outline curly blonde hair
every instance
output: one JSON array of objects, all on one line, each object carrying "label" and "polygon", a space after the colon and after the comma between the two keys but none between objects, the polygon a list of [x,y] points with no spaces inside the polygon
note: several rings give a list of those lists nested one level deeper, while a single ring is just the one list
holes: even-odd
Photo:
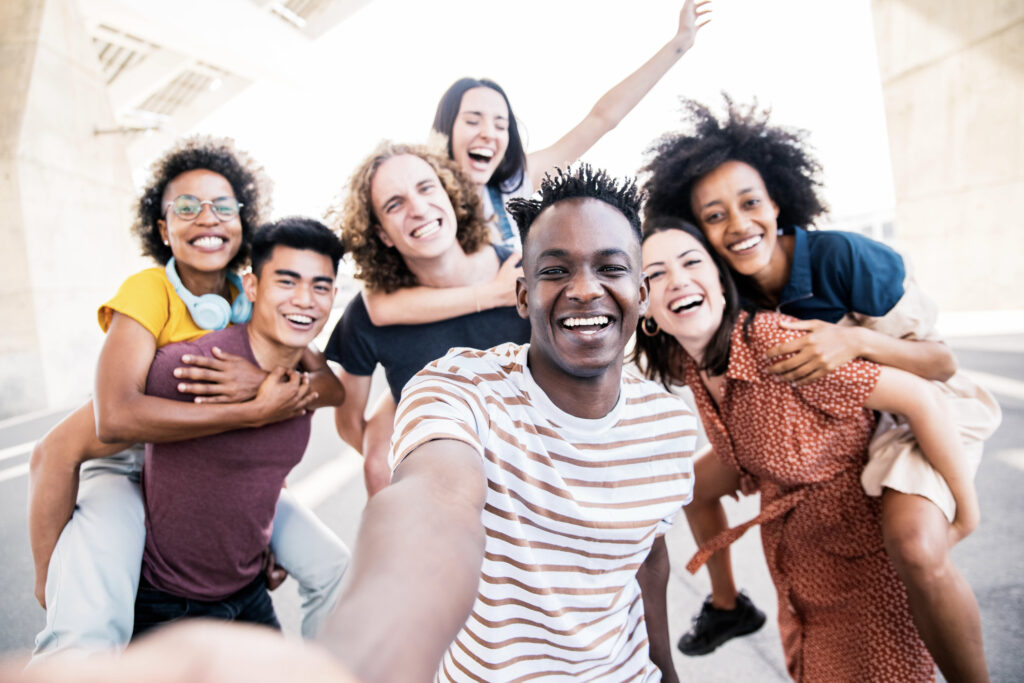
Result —
[{"label": "curly blonde hair", "polygon": [[474,185],[443,152],[426,145],[414,145],[383,141],[357,168],[350,178],[346,195],[328,209],[324,220],[331,228],[341,233],[347,255],[351,254],[356,266],[355,277],[363,280],[368,290],[389,293],[398,289],[417,286],[417,280],[396,248],[386,246],[379,236],[380,225],[374,213],[371,197],[371,185],[376,172],[385,161],[393,157],[407,154],[416,156],[428,163],[437,175],[453,206],[457,225],[457,239],[465,254],[473,254],[489,242],[489,229],[482,219],[481,201]]}]

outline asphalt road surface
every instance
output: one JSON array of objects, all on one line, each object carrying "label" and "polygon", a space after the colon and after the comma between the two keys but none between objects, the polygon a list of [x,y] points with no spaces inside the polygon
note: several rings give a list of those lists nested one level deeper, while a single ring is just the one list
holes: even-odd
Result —
[{"label": "asphalt road surface", "polygon": [[[992,681],[1024,681],[1024,659],[1019,652],[1024,639],[1024,511],[1020,492],[1024,490],[1024,335],[957,340],[954,344],[961,364],[997,395],[1003,409],[1003,424],[989,442],[976,480],[984,519],[979,529],[954,549],[954,558],[976,592],[981,608],[984,634]],[[15,656],[29,650],[45,616],[32,595],[32,572],[25,517],[27,461],[31,443],[64,415],[59,413],[24,417],[0,423],[0,548],[4,549],[0,577],[0,656]],[[676,665],[681,676],[700,681],[787,681],[774,618],[774,596],[755,528],[734,545],[734,562],[738,582],[769,615],[768,625],[757,634],[729,643],[707,657],[687,658],[677,653]],[[290,485],[350,546],[354,541],[359,515],[365,502],[359,457],[338,440],[329,410],[314,417],[313,437],[305,459],[289,478]],[[694,548],[682,517],[668,536],[674,567],[669,589],[670,627],[673,640],[686,630],[709,589],[705,575],[690,576],[682,567]],[[273,596],[286,631],[298,633],[298,599],[294,581],[289,579]],[[756,498],[727,506],[733,524],[754,515]]]}]

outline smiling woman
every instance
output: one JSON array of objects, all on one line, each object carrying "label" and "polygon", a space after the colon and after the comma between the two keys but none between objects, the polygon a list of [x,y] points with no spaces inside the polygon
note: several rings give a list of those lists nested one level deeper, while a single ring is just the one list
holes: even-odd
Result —
[{"label": "smiling woman", "polygon": [[[780,313],[742,311],[724,259],[714,253],[699,230],[690,224],[656,219],[649,223],[642,255],[652,289],[650,314],[658,331],[641,330],[635,356],[651,377],[691,387],[713,450],[698,461],[695,475],[718,494],[761,493],[761,515],[733,529],[708,529],[687,515],[701,549],[688,567],[692,571],[755,524],[761,524],[766,559],[778,592],[780,629],[790,675],[796,680],[843,680],[866,677],[878,680],[932,680],[933,664],[915,626],[910,599],[888,553],[893,543],[885,525],[889,503],[870,498],[861,485],[877,409],[900,413],[913,430],[923,459],[941,473],[956,501],[956,517],[939,543],[951,545],[970,533],[978,522],[978,501],[971,482],[971,466],[958,439],[949,407],[935,386],[912,374],[857,358],[811,384],[799,385],[772,380],[770,350],[776,345],[805,335],[779,324],[787,319]],[[955,646],[960,658],[981,644],[963,640]],[[985,680],[984,667],[961,680]],[[963,622],[972,622],[969,612],[955,612]],[[696,636],[687,634],[679,647],[689,645]],[[941,573],[959,574],[951,563]],[[759,629],[759,622],[738,635]],[[716,349],[714,340],[728,340]],[[942,594],[952,600],[953,589]]]},{"label": "smiling woman", "polygon": [[[448,88],[439,101],[432,126],[433,131],[446,137],[448,155],[467,176],[480,200],[477,210],[488,226],[491,240],[518,250],[522,247],[516,223],[509,218],[504,205],[511,199],[528,197],[538,188],[545,174],[574,163],[605,135],[619,124],[693,45],[698,32],[710,19],[710,0],[684,0],[674,35],[643,64],[602,96],[582,120],[563,133],[553,145],[526,154],[514,111],[504,90],[490,79],[460,78]],[[424,323],[487,308],[510,305],[515,272],[504,273],[485,287],[450,287],[443,298],[430,289],[411,288],[398,294],[373,294],[366,301],[371,316],[376,324]]]},{"label": "smiling woman", "polygon": [[[698,101],[684,103],[689,130],[666,134],[652,147],[646,184],[651,229],[661,229],[661,215],[692,220],[735,276],[739,291],[748,302],[802,319],[777,321],[782,329],[805,332],[778,344],[766,354],[774,361],[766,371],[786,382],[811,386],[861,358],[935,381],[954,412],[972,472],[980,460],[982,441],[994,431],[1002,415],[992,396],[956,370],[955,357],[933,330],[937,309],[911,278],[900,255],[885,245],[851,232],[806,230],[826,209],[819,195],[821,168],[802,131],[771,124],[767,112],[726,99],[725,116],[718,117]],[[951,561],[947,538],[957,507],[949,485],[921,453],[921,448],[904,419],[887,415],[872,442],[871,459],[861,478],[866,492],[883,500],[882,526],[890,556],[910,594],[915,623],[943,673],[950,679],[977,680],[985,668],[977,603]],[[725,550],[709,563],[712,590],[708,614],[735,614],[736,594]],[[684,636],[679,647],[688,654],[704,654],[731,637],[728,628],[712,628],[714,618],[696,620],[694,630]],[[725,519],[716,496],[705,501],[701,495],[687,510],[687,518],[705,520],[701,533],[711,534]]]},{"label": "smiling woman", "polygon": [[[341,388],[319,353],[307,349],[302,362],[320,396],[298,380],[269,392],[258,392],[268,374],[242,357],[221,353],[215,358],[182,359],[197,365],[175,370],[182,393],[197,394],[195,402],[172,400],[144,394],[155,352],[170,343],[196,340],[212,330],[247,321],[251,311],[235,270],[248,262],[253,231],[269,208],[269,181],[259,166],[228,139],[195,137],[181,140],[154,163],[150,181],[139,199],[133,231],[141,240],[144,252],[159,264],[128,277],[115,296],[98,309],[98,320],[107,335],[97,369],[95,407],[91,401],[71,414],[43,438],[32,453],[29,525],[36,572],[36,597],[47,607],[46,626],[36,639],[36,656],[47,656],[63,650],[101,650],[122,648],[134,632],[133,612],[146,529],[139,482],[142,448],[134,443],[176,441],[280,421],[307,407],[341,402]],[[305,601],[303,634],[312,637],[335,600],[348,550],[312,514],[281,493],[271,544],[279,561],[299,580]]]}]

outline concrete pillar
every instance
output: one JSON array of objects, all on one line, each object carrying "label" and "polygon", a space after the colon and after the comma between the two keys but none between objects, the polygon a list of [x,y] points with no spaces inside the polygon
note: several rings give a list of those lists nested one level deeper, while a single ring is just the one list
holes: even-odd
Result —
[{"label": "concrete pillar", "polygon": [[4,256],[0,276],[0,418],[40,409],[68,405],[83,400],[91,390],[96,355],[103,338],[96,323],[96,309],[140,261],[134,254],[139,251],[129,234],[131,204],[134,193],[124,148],[127,141],[122,135],[96,135],[94,131],[115,126],[96,56],[74,0],[4,0],[0,5],[0,175],[0,234]]},{"label": "concrete pillar", "polygon": [[1024,267],[1016,247],[1024,230],[1024,213],[1015,208],[1024,193],[1024,0],[872,0],[872,4],[894,176],[896,200],[895,232],[899,245],[910,254],[920,281],[945,310],[1024,309]]}]

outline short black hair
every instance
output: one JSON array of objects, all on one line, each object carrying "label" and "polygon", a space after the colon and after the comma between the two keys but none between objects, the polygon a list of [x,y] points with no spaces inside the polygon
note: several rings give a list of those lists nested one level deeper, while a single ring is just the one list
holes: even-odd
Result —
[{"label": "short black hair", "polygon": [[247,264],[253,231],[269,215],[271,183],[263,168],[244,152],[236,148],[232,139],[206,136],[192,136],[179,140],[151,165],[151,178],[139,199],[132,231],[140,238],[143,254],[164,265],[173,255],[169,246],[164,244],[158,225],[165,215],[163,196],[168,184],[184,173],[199,169],[212,171],[224,177],[229,183],[236,198],[242,205],[239,214],[242,230],[242,240],[239,250],[228,265],[228,270],[237,270]]},{"label": "short black hair", "polygon": [[526,178],[526,158],[525,149],[509,99],[504,90],[494,81],[484,78],[480,79],[465,77],[459,79],[446,90],[439,101],[432,126],[433,130],[447,137],[447,151],[449,158],[454,158],[451,140],[454,124],[461,106],[462,98],[467,91],[479,87],[487,87],[497,92],[503,97],[509,113],[508,128],[509,139],[503,158],[486,184],[505,194],[514,192],[520,188]]},{"label": "short black hair", "polygon": [[730,160],[746,163],[759,173],[771,198],[779,208],[778,225],[783,228],[810,226],[827,208],[819,194],[821,166],[811,153],[806,131],[769,125],[769,110],[758,110],[756,101],[747,107],[736,105],[728,95],[724,95],[726,116],[719,120],[707,106],[693,100],[682,99],[684,119],[689,125],[687,132],[666,133],[646,151],[652,157],[640,172],[649,175],[644,185],[648,198],[646,210],[649,214],[677,216],[700,225],[691,208],[691,196],[694,185],[704,176]]},{"label": "short black hair", "polygon": [[275,247],[280,245],[300,250],[309,250],[329,257],[336,276],[339,260],[344,256],[344,247],[337,235],[318,220],[299,216],[293,216],[280,219],[263,225],[256,231],[252,241],[252,270],[258,277],[262,267],[270,258]]},{"label": "short black hair", "polygon": [[575,169],[555,168],[555,174],[546,173],[538,192],[541,199],[511,198],[505,206],[518,225],[524,248],[528,238],[530,227],[538,215],[546,208],[562,200],[577,198],[591,198],[600,200],[619,210],[627,219],[638,242],[641,238],[641,223],[639,215],[643,200],[643,193],[638,189],[635,179],[627,178],[621,182],[612,178],[602,169],[595,170],[587,163],[577,165]]}]

